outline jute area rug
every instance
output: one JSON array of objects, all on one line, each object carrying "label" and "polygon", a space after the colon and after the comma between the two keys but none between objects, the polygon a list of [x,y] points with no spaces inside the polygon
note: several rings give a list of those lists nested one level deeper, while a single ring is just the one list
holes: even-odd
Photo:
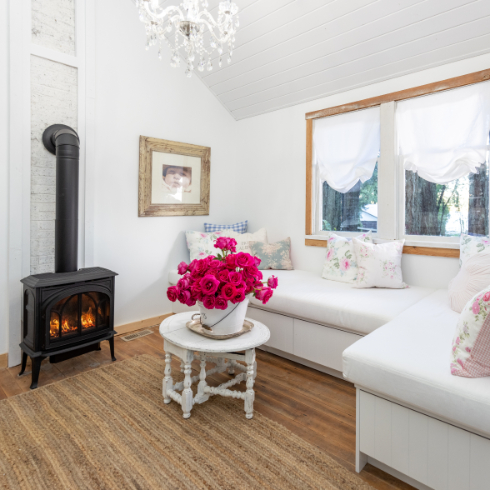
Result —
[{"label": "jute area rug", "polygon": [[163,360],[147,355],[96,369],[79,375],[0,402],[0,488],[33,490],[42,489],[176,489],[272,489],[276,490],[337,489],[343,490],[372,488],[319,450],[280,425],[256,412],[252,421],[245,418],[241,400],[215,397],[202,405],[194,406],[190,420],[183,420],[181,409],[175,402],[165,406],[161,393],[164,365]]}]

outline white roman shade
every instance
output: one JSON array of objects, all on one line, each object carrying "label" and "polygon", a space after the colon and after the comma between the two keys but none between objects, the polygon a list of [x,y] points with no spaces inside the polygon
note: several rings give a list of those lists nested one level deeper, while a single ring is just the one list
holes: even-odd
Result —
[{"label": "white roman shade", "polygon": [[314,121],[313,135],[314,151],[314,162],[317,166],[321,180],[327,182],[330,187],[339,192],[346,193],[356,185],[358,181],[364,182],[370,179],[373,173],[380,150],[380,107],[375,107],[369,109],[346,113],[341,115],[322,118]]},{"label": "white roman shade", "polygon": [[425,180],[439,184],[445,184],[472,173],[476,173],[479,166],[486,161],[490,124],[490,82],[480,83],[427,96],[402,101],[397,104],[396,117],[399,153],[404,169],[416,172]]}]

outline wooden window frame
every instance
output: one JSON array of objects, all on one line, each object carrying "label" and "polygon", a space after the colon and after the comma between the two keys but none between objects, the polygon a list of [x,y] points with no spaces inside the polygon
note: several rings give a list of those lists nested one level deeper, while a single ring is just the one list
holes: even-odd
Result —
[{"label": "wooden window frame", "polygon": [[[484,70],[404,90],[362,100],[324,109],[307,113],[305,117],[306,121],[306,198],[305,233],[307,237],[313,234],[313,205],[312,201],[313,197],[313,120],[378,106],[385,103],[396,102],[420,96],[428,95],[443,91],[490,80],[490,69]],[[409,254],[448,257],[458,258],[460,254],[459,249],[415,246],[405,246],[402,253]],[[326,247],[326,241],[317,239],[305,238],[305,245],[309,246]]]}]

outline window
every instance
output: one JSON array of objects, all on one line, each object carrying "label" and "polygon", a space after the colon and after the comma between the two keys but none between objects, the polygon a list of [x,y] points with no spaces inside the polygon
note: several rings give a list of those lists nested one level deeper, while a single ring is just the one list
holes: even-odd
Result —
[{"label": "window", "polygon": [[490,124],[490,87],[487,82],[399,102],[396,108],[396,129],[398,136],[398,151],[400,163],[404,170],[405,182],[405,235],[453,237],[459,237],[461,233],[488,235],[488,169],[487,160]]},{"label": "window", "polygon": [[372,230],[379,240],[406,239],[405,245],[429,247],[458,248],[461,233],[484,236],[489,234],[490,198],[489,171],[490,129],[490,84],[487,70],[432,85],[413,89],[347,105],[307,114],[308,160],[312,166],[308,178],[306,234],[320,236],[330,231],[349,235]]},{"label": "window", "polygon": [[321,231],[377,231],[377,220],[378,166],[376,164],[371,178],[363,183],[359,181],[349,190],[345,193],[341,193],[331,188],[327,182],[323,182],[322,186],[321,207],[322,205],[321,216],[322,222]]},{"label": "window", "polygon": [[319,233],[326,231],[358,232],[364,230],[377,230],[378,159],[380,152],[380,108],[376,107],[315,121],[313,137],[314,141],[314,165],[319,184],[317,191],[318,195],[316,200],[319,204],[317,210],[317,229]]}]

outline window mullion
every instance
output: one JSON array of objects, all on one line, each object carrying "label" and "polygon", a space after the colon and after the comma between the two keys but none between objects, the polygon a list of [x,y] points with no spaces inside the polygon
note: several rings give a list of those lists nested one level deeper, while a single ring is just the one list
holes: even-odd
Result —
[{"label": "window mullion", "polygon": [[398,190],[395,139],[395,102],[381,103],[380,110],[381,131],[380,138],[380,158],[378,164],[378,237],[382,239],[396,239],[398,235],[397,223],[398,197]]}]

